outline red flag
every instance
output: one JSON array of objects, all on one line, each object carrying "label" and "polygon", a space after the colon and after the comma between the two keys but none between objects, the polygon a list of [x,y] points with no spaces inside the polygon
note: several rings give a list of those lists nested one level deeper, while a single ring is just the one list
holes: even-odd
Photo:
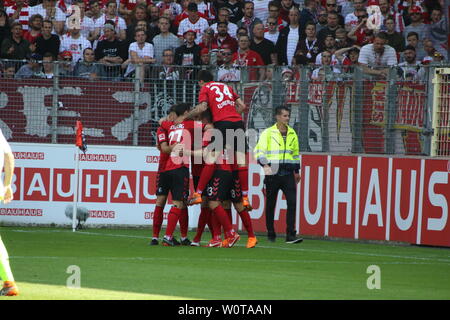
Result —
[{"label": "red flag", "polygon": [[80,148],[79,149],[85,153],[87,149],[87,147],[83,130],[82,122],[78,120],[76,122],[76,146]]}]

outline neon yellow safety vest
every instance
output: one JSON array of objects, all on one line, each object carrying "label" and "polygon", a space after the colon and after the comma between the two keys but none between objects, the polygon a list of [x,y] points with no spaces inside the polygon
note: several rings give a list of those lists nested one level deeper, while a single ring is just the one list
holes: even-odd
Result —
[{"label": "neon yellow safety vest", "polygon": [[276,124],[263,131],[254,150],[256,160],[262,165],[269,164],[279,164],[286,168],[294,170],[300,166],[299,144],[297,135],[293,128],[287,127],[286,143]]}]

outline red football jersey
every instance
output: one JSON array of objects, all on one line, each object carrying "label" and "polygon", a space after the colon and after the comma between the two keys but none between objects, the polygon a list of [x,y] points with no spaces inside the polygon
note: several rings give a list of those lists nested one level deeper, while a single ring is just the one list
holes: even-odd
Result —
[{"label": "red football jersey", "polygon": [[199,103],[207,102],[212,114],[213,122],[224,121],[229,121],[233,122],[242,121],[242,117],[236,110],[235,101],[240,97],[234,91],[232,87],[220,82],[209,82],[201,88],[199,95]]},{"label": "red football jersey", "polygon": [[[160,150],[160,155],[158,167],[158,172],[162,172],[166,170],[165,169],[166,163],[170,156],[169,154],[165,153]],[[157,130],[157,143],[158,147],[164,142],[168,142],[168,139],[165,131],[163,128],[159,127]]]},{"label": "red football jersey", "polygon": [[[196,157],[192,156],[191,159],[191,172],[192,176],[197,176],[198,178],[201,174],[202,169],[204,165],[203,156]],[[196,122],[196,129],[201,127],[201,135],[198,136],[201,137],[202,141],[201,140],[201,145],[199,145],[193,141],[192,150],[196,150],[200,149],[197,147],[201,146],[202,148],[208,145],[209,143],[210,138],[207,138],[208,135],[207,132],[203,132],[204,130],[205,124],[204,124],[200,122]],[[194,135],[194,140],[197,139],[197,135]]]},{"label": "red football jersey", "polygon": [[[161,127],[166,133],[169,145],[180,144],[186,145],[185,149],[189,149],[192,147],[192,143],[194,136],[194,132],[195,122],[191,120],[186,120],[181,123],[177,124],[171,121],[162,121]],[[170,154],[165,166],[165,171],[173,170],[182,167],[189,167],[190,163],[190,157],[185,155],[181,156],[177,154]]]}]

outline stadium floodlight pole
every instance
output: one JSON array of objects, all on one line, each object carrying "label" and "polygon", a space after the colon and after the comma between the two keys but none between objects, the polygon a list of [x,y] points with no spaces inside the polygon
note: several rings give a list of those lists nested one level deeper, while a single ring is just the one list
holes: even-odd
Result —
[{"label": "stadium floodlight pole", "polygon": [[77,149],[75,160],[75,173],[74,171],[75,179],[75,186],[73,200],[72,224],[72,229],[74,233],[76,230],[76,224],[77,208],[78,198],[79,178],[79,172],[80,150],[77,146],[76,150]]}]

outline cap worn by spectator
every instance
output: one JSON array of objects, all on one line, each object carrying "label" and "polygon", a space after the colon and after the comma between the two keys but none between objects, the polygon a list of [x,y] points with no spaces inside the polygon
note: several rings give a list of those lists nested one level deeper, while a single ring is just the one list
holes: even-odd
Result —
[{"label": "cap worn by spectator", "polygon": [[191,29],[190,29],[186,31],[185,31],[183,35],[184,36],[188,33],[190,32],[194,34],[194,35],[196,39],[196,35],[197,35],[195,31]]},{"label": "cap worn by spectator", "polygon": [[282,76],[286,74],[293,74],[293,70],[290,68],[284,68],[281,73]]},{"label": "cap worn by spectator", "polygon": [[200,53],[201,55],[205,55],[209,54],[209,52],[208,48],[203,48]]},{"label": "cap worn by spectator", "polygon": [[65,59],[68,58],[72,59],[73,57],[71,52],[66,50],[67,51],[64,51],[60,54],[61,58]]},{"label": "cap worn by spectator", "polygon": [[33,53],[28,56],[28,60],[33,61],[40,61],[42,60],[42,56],[40,54],[36,53]]},{"label": "cap worn by spectator", "polygon": [[414,13],[422,14],[422,10],[421,7],[417,6],[412,6],[411,10],[410,11],[411,14]]},{"label": "cap worn by spectator", "polygon": [[379,4],[378,0],[369,0],[367,4],[367,7],[372,6],[379,6]]}]

